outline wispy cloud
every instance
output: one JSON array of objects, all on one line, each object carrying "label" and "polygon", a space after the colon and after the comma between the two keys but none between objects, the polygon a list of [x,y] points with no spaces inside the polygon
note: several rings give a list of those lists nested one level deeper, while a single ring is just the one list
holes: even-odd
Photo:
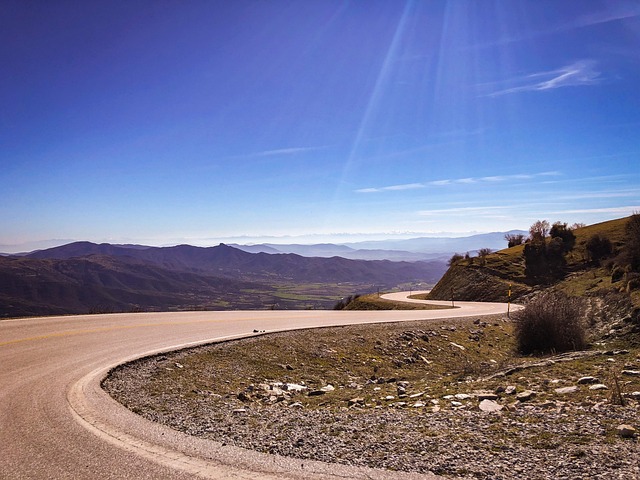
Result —
[{"label": "wispy cloud", "polygon": [[629,206],[625,206],[613,207],[602,208],[580,209],[574,209],[548,212],[554,214],[568,214],[601,213],[624,214],[629,214],[640,211],[640,205],[633,205]]},{"label": "wispy cloud", "polygon": [[425,188],[426,184],[416,183],[406,184],[388,186],[377,188],[365,188],[356,190],[357,193],[373,193],[387,191],[398,191],[418,189]]},{"label": "wispy cloud", "polygon": [[496,176],[477,177],[479,178],[468,177],[456,179],[443,179],[420,183],[401,184],[388,186],[363,188],[355,190],[356,193],[377,193],[391,191],[413,190],[431,187],[437,187],[453,185],[468,185],[486,183],[493,183],[521,180],[531,180],[542,177],[554,177],[562,175],[561,172],[553,171],[531,174],[520,174]]},{"label": "wispy cloud", "polygon": [[488,48],[500,45],[524,41],[546,36],[560,34],[577,29],[586,28],[603,24],[635,18],[640,16],[640,6],[635,2],[625,2],[619,1],[606,3],[606,10],[591,12],[562,23],[552,25],[547,28],[538,30],[526,30],[516,34],[503,36],[490,42],[472,44],[468,48],[478,49],[479,48]]},{"label": "wispy cloud", "polygon": [[458,207],[443,209],[422,210],[418,212],[419,215],[424,216],[453,215],[461,215],[465,216],[470,214],[479,215],[495,215],[496,212],[505,210],[505,207],[499,206],[483,206],[481,207]]},{"label": "wispy cloud", "polygon": [[640,197],[640,190],[627,190],[623,191],[618,191],[596,192],[578,193],[570,195],[562,195],[555,198],[562,201],[569,200],[583,200],[598,199],[617,198],[636,197]]},{"label": "wispy cloud", "polygon": [[640,16],[640,6],[636,3],[629,3],[619,2],[618,4],[614,3],[606,4],[612,9],[608,11],[602,11],[586,14],[578,18],[574,21],[561,26],[557,27],[556,31],[569,30],[575,28],[582,28],[636,17]]},{"label": "wispy cloud", "polygon": [[295,147],[278,149],[268,150],[251,154],[251,156],[260,157],[268,156],[285,155],[290,155],[309,152],[323,149],[328,147],[324,146],[318,147]]},{"label": "wispy cloud", "polygon": [[602,79],[601,73],[596,68],[595,62],[591,60],[581,60],[555,70],[533,73],[522,77],[518,77],[506,80],[502,83],[514,85],[487,94],[488,97],[494,97],[522,92],[535,91],[544,91],[567,87],[573,87],[598,84]]}]

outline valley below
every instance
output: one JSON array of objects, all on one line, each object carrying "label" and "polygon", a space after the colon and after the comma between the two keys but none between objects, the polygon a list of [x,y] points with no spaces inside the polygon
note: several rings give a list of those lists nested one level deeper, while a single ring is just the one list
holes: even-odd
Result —
[{"label": "valley below", "polygon": [[49,315],[205,310],[332,309],[337,302],[347,296],[409,285],[434,285],[447,269],[443,260],[418,261],[355,260],[338,257],[305,257],[295,254],[250,253],[227,245],[206,248],[189,246],[161,247],[120,246],[77,242],[71,244],[18,256],[0,256],[0,318]]}]

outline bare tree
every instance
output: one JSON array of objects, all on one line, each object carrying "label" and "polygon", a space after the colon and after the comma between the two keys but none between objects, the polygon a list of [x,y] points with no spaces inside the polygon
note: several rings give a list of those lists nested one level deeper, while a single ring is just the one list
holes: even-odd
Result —
[{"label": "bare tree", "polygon": [[485,265],[487,256],[493,252],[490,248],[482,248],[478,250],[478,255],[480,259],[480,263],[481,265]]},{"label": "bare tree", "polygon": [[523,234],[507,234],[503,237],[508,243],[508,248],[510,248],[514,246],[520,245],[524,243],[525,237]]},{"label": "bare tree", "polygon": [[550,225],[548,221],[544,220],[539,220],[532,224],[529,230],[530,236],[531,241],[535,242],[539,242],[544,240],[547,236],[550,229]]}]

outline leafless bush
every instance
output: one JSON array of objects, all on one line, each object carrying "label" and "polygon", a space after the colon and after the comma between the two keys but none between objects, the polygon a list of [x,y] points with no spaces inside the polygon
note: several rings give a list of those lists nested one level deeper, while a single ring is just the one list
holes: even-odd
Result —
[{"label": "leafless bush", "polygon": [[448,262],[448,266],[452,266],[464,258],[461,254],[457,253],[456,253],[452,255]]},{"label": "leafless bush", "polygon": [[557,292],[549,292],[541,295],[531,302],[522,310],[513,315],[515,323],[515,333],[519,352],[524,354],[561,352],[584,349],[586,342],[585,330],[582,320],[585,305],[581,299],[567,296]]},{"label": "leafless bush", "polygon": [[523,234],[507,234],[503,237],[507,240],[509,249],[510,248],[519,245],[523,244],[525,240],[525,235]]},{"label": "leafless bush", "polygon": [[336,310],[344,310],[348,305],[357,300],[360,296],[360,295],[355,294],[357,295],[351,295],[343,298],[334,305],[333,309]]}]

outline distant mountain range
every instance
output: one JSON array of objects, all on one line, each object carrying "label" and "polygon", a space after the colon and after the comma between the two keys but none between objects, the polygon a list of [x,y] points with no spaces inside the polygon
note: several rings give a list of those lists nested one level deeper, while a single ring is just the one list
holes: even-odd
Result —
[{"label": "distant mountain range", "polygon": [[419,262],[394,262],[387,260],[366,261],[341,258],[304,257],[296,254],[249,253],[223,244],[207,248],[184,245],[169,247],[126,246],[85,242],[74,243],[17,256],[0,257],[0,317],[110,311],[243,308],[264,308],[278,304],[278,308],[301,308],[306,297],[298,291],[294,296],[286,291],[294,286],[307,285],[316,293],[318,307],[330,308],[341,295],[378,288],[387,289],[406,282],[435,284],[447,268],[443,261]]},{"label": "distant mountain range", "polygon": [[416,261],[433,260],[448,260],[453,253],[467,253],[474,254],[481,248],[487,248],[497,250],[507,247],[507,243],[504,237],[508,234],[522,234],[526,236],[527,232],[519,230],[513,230],[508,232],[497,232],[461,237],[420,237],[411,239],[371,241],[340,244],[316,244],[312,245],[298,244],[269,244],[245,245],[233,244],[232,246],[250,253],[292,253],[304,256],[315,257],[329,257],[338,256],[351,259],[368,260]]},{"label": "distant mountain range", "polygon": [[295,254],[282,254],[250,253],[224,244],[214,247],[197,247],[186,245],[171,247],[136,247],[84,242],[77,242],[62,246],[33,252],[22,257],[29,259],[50,259],[63,260],[94,255],[116,257],[120,259],[129,258],[148,263],[167,270],[217,276],[249,281],[268,281],[274,278],[296,282],[314,282],[329,283],[348,282],[380,284],[386,287],[415,279],[431,282],[438,279],[444,271],[440,266],[441,262],[394,262],[386,260],[365,261],[348,259],[340,257],[306,257]]},{"label": "distant mountain range", "polygon": [[156,247],[140,245],[115,245],[106,243],[76,242],[27,253],[0,256],[0,317],[101,312],[186,310],[194,309],[331,308],[342,296],[410,285],[434,285],[447,270],[447,261],[454,252],[474,252],[481,248],[501,249],[505,246],[504,233],[522,233],[516,231],[477,235],[460,238],[417,238],[406,240],[362,242],[345,245],[328,244],[306,245],[220,245],[213,247],[198,247],[187,245]]}]

